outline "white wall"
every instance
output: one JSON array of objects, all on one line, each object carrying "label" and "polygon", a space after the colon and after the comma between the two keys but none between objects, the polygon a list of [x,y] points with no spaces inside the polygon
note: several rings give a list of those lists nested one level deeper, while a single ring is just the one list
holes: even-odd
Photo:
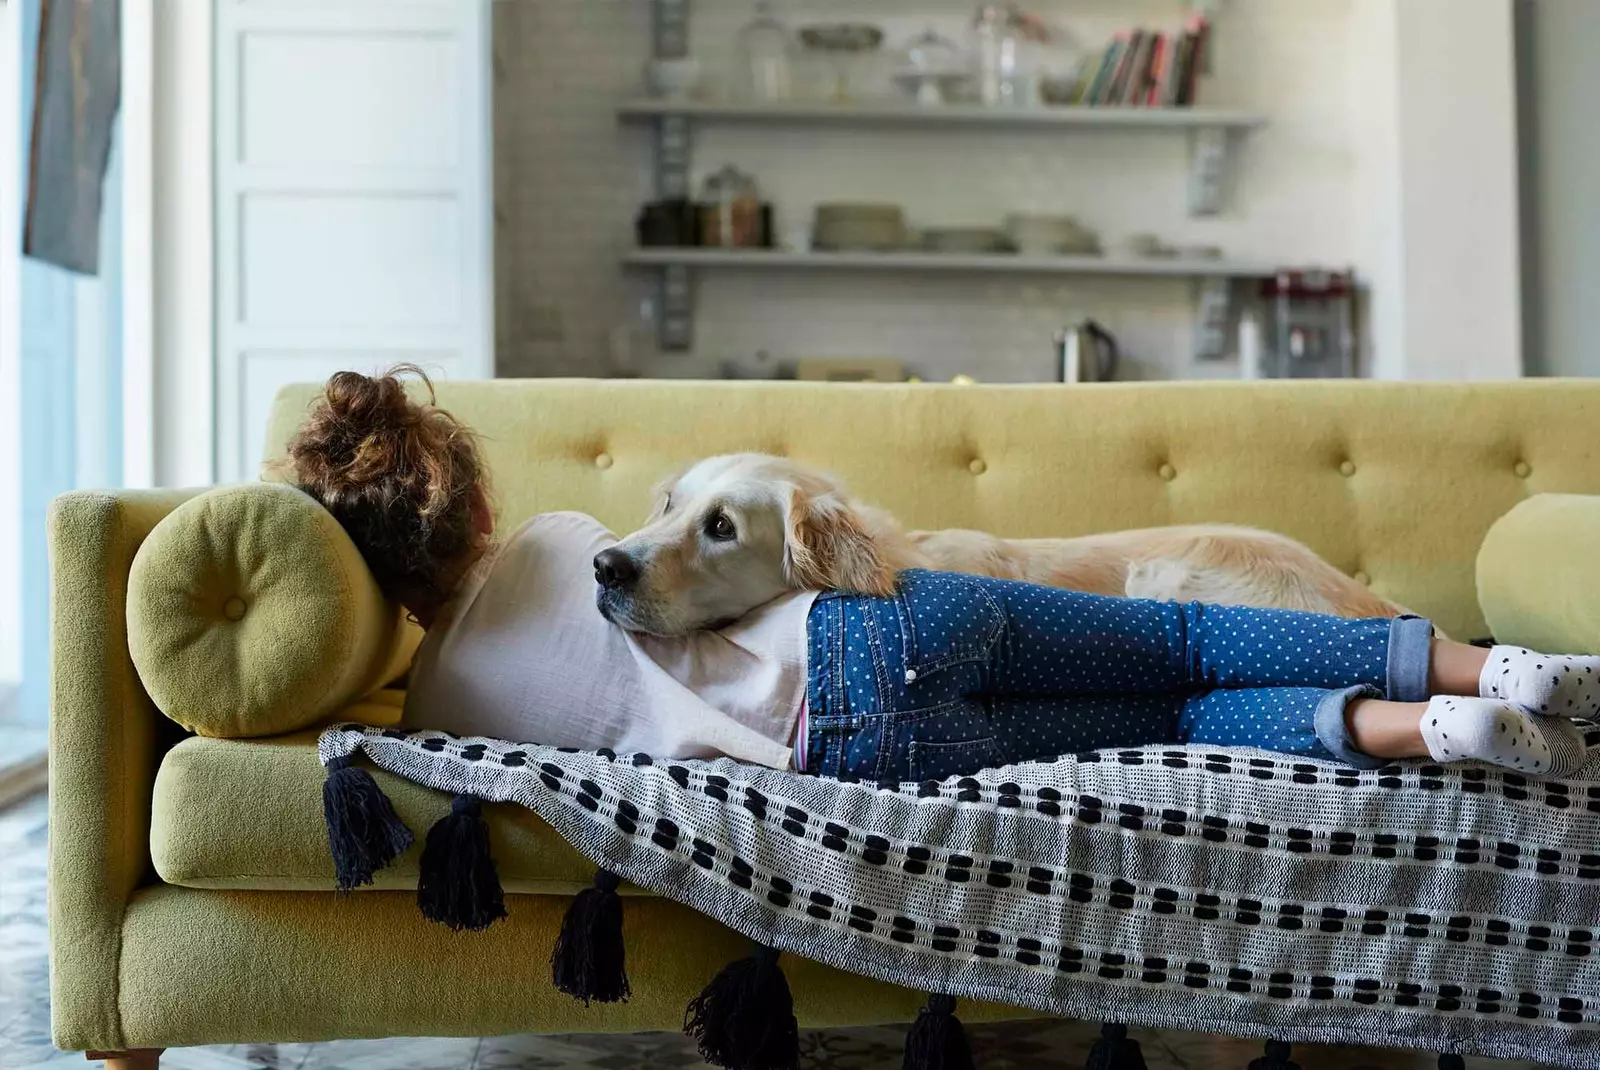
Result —
[{"label": "white wall", "polygon": [[1523,54],[1524,175],[1528,178],[1525,247],[1528,259],[1529,371],[1535,374],[1600,376],[1600,337],[1594,304],[1600,289],[1600,125],[1594,110],[1600,99],[1600,4],[1592,0],[1539,0],[1523,3]]},{"label": "white wall", "polygon": [[[1243,142],[1232,200],[1219,218],[1191,219],[1184,209],[1187,140],[1180,135],[1115,132],[970,132],[781,127],[710,127],[695,138],[699,175],[730,161],[754,173],[780,209],[780,231],[803,227],[819,199],[893,199],[926,225],[988,223],[1013,210],[1071,212],[1101,231],[1110,248],[1137,231],[1156,231],[1173,242],[1218,243],[1232,256],[1296,264],[1352,265],[1372,287],[1366,364],[1382,377],[1494,377],[1517,374],[1521,331],[1517,287],[1515,154],[1509,0],[1226,0],[1218,6],[1215,65],[1203,102],[1262,111],[1269,124]],[[649,131],[615,123],[615,102],[636,93],[649,45],[649,5],[616,0],[535,4],[509,0],[496,5],[499,352],[501,374],[605,374],[608,330],[652,292],[650,279],[617,268],[637,205],[651,197]],[[1142,377],[1231,373],[1190,362],[1191,287],[1182,281],[736,274],[701,275],[696,353],[661,356],[655,374],[702,374],[766,348],[779,356],[898,356],[931,378],[966,372],[991,381],[1048,378],[1051,330],[1074,314],[1092,313],[1118,334]],[[898,42],[928,24],[955,36],[971,14],[969,0],[794,0],[777,6],[796,20],[847,16],[880,22]],[[1119,27],[1177,25],[1186,7],[1180,0],[1050,0],[1036,4],[1094,48]],[[751,13],[749,0],[695,0],[691,22],[694,53],[725,82],[735,70],[734,34]]]},{"label": "white wall", "polygon": [[1510,0],[1401,0],[1396,4],[1399,82],[1402,290],[1404,316],[1403,377],[1411,379],[1499,378],[1520,376],[1522,338],[1515,84],[1512,12]]}]

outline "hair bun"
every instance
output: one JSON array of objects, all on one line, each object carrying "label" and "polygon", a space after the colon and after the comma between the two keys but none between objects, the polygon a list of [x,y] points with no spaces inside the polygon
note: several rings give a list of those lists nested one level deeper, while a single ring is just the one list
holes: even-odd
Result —
[{"label": "hair bun", "polygon": [[[326,382],[323,396],[288,449],[300,485],[327,503],[358,495],[416,510],[425,521],[442,511],[460,491],[454,473],[466,447],[470,448],[471,433],[436,405],[432,385],[421,368],[405,363],[375,377],[352,371],[337,372]],[[401,375],[414,376],[426,390],[426,400],[412,400]]]},{"label": "hair bun", "polygon": [[399,374],[411,372],[429,387],[430,403],[433,399],[431,385],[421,370],[412,365],[402,365],[378,377],[371,377],[355,371],[341,371],[330,377],[324,388],[325,404],[331,416],[368,432],[394,429],[414,423],[422,414],[408,396]]},{"label": "hair bun", "polygon": [[[472,433],[437,405],[431,382],[419,367],[404,363],[377,377],[347,370],[328,378],[322,396],[288,446],[288,458],[295,483],[329,509],[351,535],[385,590],[412,608],[428,605],[440,595],[440,571],[477,545],[480,534],[472,512],[483,495],[483,474]],[[425,392],[425,399],[412,399],[403,376],[416,378]]]}]

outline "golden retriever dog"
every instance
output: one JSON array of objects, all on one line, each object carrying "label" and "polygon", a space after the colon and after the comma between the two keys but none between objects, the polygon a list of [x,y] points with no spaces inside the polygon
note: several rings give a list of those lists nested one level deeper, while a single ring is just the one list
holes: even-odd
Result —
[{"label": "golden retriever dog", "polygon": [[836,479],[779,457],[745,452],[708,458],[659,486],[648,523],[596,558],[600,611],[623,628],[660,635],[678,635],[726,623],[788,591],[831,588],[879,597],[892,594],[899,570],[925,568],[1017,580],[1105,595],[1303,610],[1349,617],[1394,617],[1408,611],[1375,595],[1295,540],[1263,530],[1227,525],[1171,526],[1069,538],[1006,539],[971,530],[904,531],[888,512],[852,499]]}]

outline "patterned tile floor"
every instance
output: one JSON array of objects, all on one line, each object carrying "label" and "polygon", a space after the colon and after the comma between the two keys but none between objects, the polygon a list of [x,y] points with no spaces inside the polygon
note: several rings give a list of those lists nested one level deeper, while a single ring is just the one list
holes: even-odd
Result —
[{"label": "patterned tile floor", "polygon": [[[672,1070],[703,1065],[689,1042],[676,1033],[564,1037],[422,1038],[287,1045],[235,1045],[171,1050],[162,1059],[163,1070]],[[7,1070],[84,1065],[81,1054],[57,1052],[50,1044],[45,924],[46,809],[43,797],[36,797],[0,813],[0,1068]],[[973,1027],[970,1032],[981,1070],[1079,1070],[1098,1031],[1091,1024],[1040,1021]],[[876,1028],[802,1033],[802,1067],[808,1070],[894,1070],[901,1065],[902,1029]],[[1190,1033],[1137,1031],[1150,1070],[1243,1070],[1261,1051],[1256,1043]],[[1433,1070],[1433,1057],[1353,1047],[1298,1047],[1294,1057],[1304,1070]],[[1467,1060],[1473,1070],[1537,1070],[1528,1064]]]}]

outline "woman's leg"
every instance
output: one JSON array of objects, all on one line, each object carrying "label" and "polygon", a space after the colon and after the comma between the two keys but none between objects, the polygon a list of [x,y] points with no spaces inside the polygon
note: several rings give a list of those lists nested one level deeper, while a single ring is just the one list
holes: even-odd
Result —
[{"label": "woman's leg", "polygon": [[1585,758],[1584,734],[1567,719],[1538,716],[1515,704],[1491,698],[1438,696],[1427,702],[1394,702],[1379,698],[1374,688],[1360,686],[1339,690],[1307,688],[1265,688],[1211,691],[1186,700],[1179,722],[1179,738],[1188,743],[1253,747],[1373,768],[1397,759],[1429,757],[1441,763],[1475,759],[1539,775],[1563,775],[1579,767]]},{"label": "woman's leg", "polygon": [[998,756],[1005,763],[1040,760],[1098,750],[1178,743],[1177,721],[1186,696],[1175,694],[1125,694],[990,698],[984,703]]},{"label": "woman's leg", "polygon": [[[1140,692],[1186,692],[1224,688],[1287,687],[1340,688],[1362,683],[1399,702],[1429,698],[1432,626],[1419,618],[1353,620],[1302,612],[1115,598],[1010,581],[968,577],[998,608],[1005,625],[989,659],[984,691],[994,695],[1100,694]],[[912,612],[961,612],[946,592],[941,603],[920,610],[914,583],[909,596]]]},{"label": "woman's leg", "polygon": [[1431,644],[1428,686],[1430,694],[1469,695],[1479,694],[1479,684],[1489,653],[1489,649],[1451,641],[1435,636]]}]

